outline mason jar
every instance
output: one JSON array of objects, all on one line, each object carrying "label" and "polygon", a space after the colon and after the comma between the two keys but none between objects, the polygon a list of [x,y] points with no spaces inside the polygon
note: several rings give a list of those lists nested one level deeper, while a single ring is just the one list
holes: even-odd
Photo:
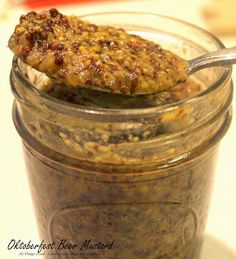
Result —
[{"label": "mason jar", "polygon": [[[54,250],[44,250],[45,258],[74,258],[151,259],[191,259],[199,257],[213,184],[217,150],[221,139],[228,129],[231,119],[231,111],[232,87],[230,66],[208,68],[194,74],[194,78],[203,84],[204,89],[194,96],[174,102],[149,107],[133,108],[118,108],[88,107],[64,102],[52,97],[36,88],[45,79],[15,57],[13,61],[10,79],[12,90],[15,97],[13,108],[13,119],[17,130],[22,139],[26,165],[40,236],[46,243],[55,243]],[[188,60],[205,53],[223,48],[223,44],[210,33],[195,26],[182,21],[154,14],[144,13],[118,12],[114,13],[99,13],[81,17],[97,24],[105,24],[123,28],[127,31],[157,42],[164,48],[169,49]]]}]

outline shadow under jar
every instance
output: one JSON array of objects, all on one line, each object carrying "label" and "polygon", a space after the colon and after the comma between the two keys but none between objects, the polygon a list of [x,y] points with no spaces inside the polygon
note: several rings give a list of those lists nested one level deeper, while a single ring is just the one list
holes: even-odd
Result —
[{"label": "shadow under jar", "polygon": [[[13,110],[13,117],[16,128],[22,138],[30,186],[32,194],[41,238],[47,243],[55,242],[55,249],[51,251],[45,250],[45,258],[57,258],[53,253],[59,253],[58,258],[84,258],[88,257],[120,259],[174,259],[189,259],[198,258],[205,225],[207,218],[209,201],[213,183],[216,152],[220,140],[228,129],[231,119],[230,105],[232,96],[231,67],[216,67],[203,70],[195,74],[196,79],[204,86],[204,90],[195,96],[173,103],[137,109],[114,109],[82,106],[64,102],[51,97],[35,88],[40,80],[36,77],[27,77],[22,71],[22,63],[14,57],[10,80],[15,99]],[[186,59],[191,59],[201,54],[218,49],[223,48],[222,43],[209,33],[197,27],[174,19],[153,14],[139,13],[102,13],[84,16],[84,18],[97,24],[106,24],[122,27],[126,30],[157,42],[164,48],[172,50]],[[62,240],[75,245],[71,250],[59,245]]]}]

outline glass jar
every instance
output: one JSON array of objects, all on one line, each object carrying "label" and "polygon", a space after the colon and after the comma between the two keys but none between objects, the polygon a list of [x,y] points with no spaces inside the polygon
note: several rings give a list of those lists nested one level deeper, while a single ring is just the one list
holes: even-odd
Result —
[{"label": "glass jar", "polygon": [[[121,259],[162,259],[189,259],[198,258],[208,213],[209,202],[214,176],[215,159],[219,142],[227,130],[231,120],[231,112],[230,105],[232,97],[231,66],[208,68],[197,72],[194,77],[204,85],[204,90],[195,96],[173,103],[138,109],[121,109],[89,108],[64,102],[51,97],[34,88],[44,80],[14,57],[10,79],[15,99],[13,110],[13,117],[16,128],[22,138],[29,181],[41,238],[48,243],[56,243],[53,251],[45,250],[45,258],[54,258],[58,252],[58,258],[82,258],[87,257]],[[122,27],[128,31],[157,42],[164,48],[172,50],[187,60],[210,51],[223,48],[222,43],[209,33],[193,25],[174,19],[154,14],[128,13],[102,13],[89,15],[82,17],[95,23]],[[67,245],[71,244],[70,250]]]}]

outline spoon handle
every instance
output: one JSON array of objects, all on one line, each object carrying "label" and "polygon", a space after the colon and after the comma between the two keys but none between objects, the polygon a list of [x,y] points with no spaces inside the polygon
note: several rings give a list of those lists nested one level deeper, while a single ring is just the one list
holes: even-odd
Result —
[{"label": "spoon handle", "polygon": [[229,48],[225,48],[220,50],[208,53],[188,61],[189,65],[188,72],[189,75],[203,68],[215,66],[221,65],[219,66],[226,65],[235,64],[236,62],[236,46]]}]

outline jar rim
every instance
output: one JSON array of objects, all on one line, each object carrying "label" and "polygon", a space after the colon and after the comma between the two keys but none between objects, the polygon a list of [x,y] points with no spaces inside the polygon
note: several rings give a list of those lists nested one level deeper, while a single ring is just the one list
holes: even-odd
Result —
[{"label": "jar rim", "polygon": [[[110,115],[114,116],[145,115],[159,113],[170,110],[175,109],[183,104],[189,104],[195,102],[200,99],[205,97],[219,87],[226,81],[230,78],[232,71],[232,65],[222,66],[222,70],[217,77],[217,79],[206,89],[191,97],[187,98],[174,102],[159,105],[155,107],[119,109],[95,107],[87,107],[67,102],[54,98],[47,94],[37,89],[33,85],[23,73],[22,74],[18,62],[19,58],[14,55],[12,68],[14,72],[17,76],[19,80],[23,82],[28,91],[29,91],[51,104],[58,106],[59,110],[66,110],[70,113],[76,113],[80,112],[89,114],[109,116]],[[174,21],[182,24],[192,28],[200,32],[209,38],[213,42],[217,49],[221,49],[225,47],[224,45],[218,38],[208,31],[195,25],[177,18],[167,16],[149,12],[140,12],[118,11],[112,12],[105,12],[91,13],[80,15],[78,16],[85,18],[89,16],[94,16],[116,14],[146,15],[154,16]]]}]

